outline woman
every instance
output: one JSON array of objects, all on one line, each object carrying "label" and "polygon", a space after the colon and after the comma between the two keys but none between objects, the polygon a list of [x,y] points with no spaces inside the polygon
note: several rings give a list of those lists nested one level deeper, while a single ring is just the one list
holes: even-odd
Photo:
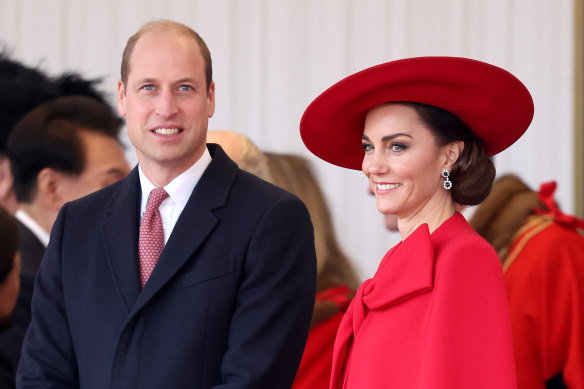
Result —
[{"label": "woman", "polygon": [[500,68],[471,59],[448,57],[421,57],[385,63],[350,76],[328,89],[308,107],[301,121],[301,135],[308,149],[324,160],[344,167],[363,170],[376,196],[379,212],[397,215],[402,241],[385,255],[375,276],[360,286],[341,323],[335,343],[331,388],[516,388],[511,333],[501,265],[493,248],[474,231],[457,211],[455,206],[479,204],[488,194],[495,175],[494,167],[489,158],[514,143],[527,128],[533,116],[533,103],[528,91],[518,79]]},{"label": "woman", "polygon": [[329,210],[319,185],[308,165],[308,161],[301,157],[289,154],[265,153],[272,183],[298,196],[308,208],[314,227],[317,262],[317,293],[310,330],[301,362],[292,389],[327,389],[329,384],[335,336],[340,323],[358,284],[357,279],[346,255],[342,250],[336,238]]}]

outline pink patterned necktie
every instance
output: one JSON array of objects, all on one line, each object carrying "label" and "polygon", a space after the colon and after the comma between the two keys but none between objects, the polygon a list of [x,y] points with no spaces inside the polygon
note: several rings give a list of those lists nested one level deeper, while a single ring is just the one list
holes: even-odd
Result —
[{"label": "pink patterned necktie", "polygon": [[140,276],[141,287],[143,288],[148,280],[164,247],[164,232],[159,207],[162,201],[169,196],[163,188],[154,188],[151,192],[149,196],[145,211],[142,217],[139,234],[139,254]]}]

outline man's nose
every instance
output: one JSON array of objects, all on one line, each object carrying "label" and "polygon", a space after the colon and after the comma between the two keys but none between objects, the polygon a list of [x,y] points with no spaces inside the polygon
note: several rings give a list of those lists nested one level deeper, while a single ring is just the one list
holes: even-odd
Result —
[{"label": "man's nose", "polygon": [[156,113],[163,117],[170,117],[174,115],[178,110],[177,102],[176,97],[172,91],[166,90],[161,93],[158,97],[156,108]]}]

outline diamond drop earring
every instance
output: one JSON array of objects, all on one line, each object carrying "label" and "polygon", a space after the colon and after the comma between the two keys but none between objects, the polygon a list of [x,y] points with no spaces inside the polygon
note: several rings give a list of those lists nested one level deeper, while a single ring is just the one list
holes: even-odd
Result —
[{"label": "diamond drop earring", "polygon": [[444,169],[443,169],[441,173],[441,175],[444,179],[443,186],[445,190],[450,190],[452,187],[452,183],[449,178],[450,174],[448,170]]}]

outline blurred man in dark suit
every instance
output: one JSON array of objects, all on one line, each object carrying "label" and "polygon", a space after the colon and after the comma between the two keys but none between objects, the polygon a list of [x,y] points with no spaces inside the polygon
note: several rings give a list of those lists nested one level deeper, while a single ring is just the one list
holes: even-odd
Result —
[{"label": "blurred man in dark suit", "polygon": [[122,122],[108,105],[89,97],[72,96],[61,98],[42,104],[27,114],[12,130],[7,142],[6,152],[9,158],[19,208],[15,215],[19,223],[20,237],[19,252],[21,259],[21,291],[13,319],[13,326],[0,337],[0,344],[16,368],[25,331],[30,323],[30,307],[33,290],[33,283],[46,247],[49,241],[49,233],[60,209],[64,203],[79,198],[111,184],[124,177],[129,171],[118,136]]}]

